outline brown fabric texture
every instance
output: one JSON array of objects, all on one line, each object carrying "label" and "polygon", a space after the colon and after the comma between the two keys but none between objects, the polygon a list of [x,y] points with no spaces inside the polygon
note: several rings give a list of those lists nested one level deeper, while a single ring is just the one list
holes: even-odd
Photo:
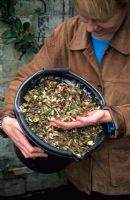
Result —
[{"label": "brown fabric texture", "polygon": [[77,16],[65,21],[55,29],[46,40],[44,45],[39,52],[34,58],[31,63],[28,64],[19,70],[15,78],[11,83],[4,103],[2,115],[13,114],[14,112],[14,99],[16,91],[24,80],[33,73],[43,68],[50,67],[66,67],[70,69],[70,71],[80,76],[88,81],[96,87],[99,88],[106,102],[106,108],[109,109],[117,128],[115,136],[124,135],[119,139],[114,139],[108,138],[100,148],[85,159],[81,161],[76,161],[72,163],[67,167],[66,172],[69,179],[76,187],[89,194],[91,190],[104,193],[105,194],[130,194],[130,18],[128,15],[126,21],[122,25],[113,38],[108,49],[105,54],[99,67],[94,54],[90,40],[90,35],[86,31],[86,27],[85,23],[81,22],[79,17]]}]

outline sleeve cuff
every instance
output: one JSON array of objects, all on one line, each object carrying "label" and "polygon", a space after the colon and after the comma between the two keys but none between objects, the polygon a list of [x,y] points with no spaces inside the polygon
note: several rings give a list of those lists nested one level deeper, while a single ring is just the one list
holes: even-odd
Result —
[{"label": "sleeve cuff", "polygon": [[116,138],[121,136],[124,135],[125,131],[126,133],[126,127],[124,118],[121,114],[120,110],[118,108],[114,107],[110,106],[112,107],[104,107],[104,109],[109,111],[113,120],[115,127],[115,131],[113,133],[113,137]]}]

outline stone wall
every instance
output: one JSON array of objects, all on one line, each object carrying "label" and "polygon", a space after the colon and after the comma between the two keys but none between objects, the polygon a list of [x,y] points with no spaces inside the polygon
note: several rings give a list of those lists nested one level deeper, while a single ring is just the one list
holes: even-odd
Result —
[{"label": "stone wall", "polygon": [[[32,171],[25,167],[19,160],[15,154],[12,142],[8,139],[3,139],[5,138],[0,137],[0,196],[10,196],[15,195],[24,194],[30,191],[42,190],[59,186],[61,184],[66,184],[66,179],[63,172],[59,173],[47,174],[41,174]],[[23,21],[29,21],[36,36],[38,38],[39,44],[42,44],[47,36],[56,26],[69,17],[74,16],[74,9],[71,0],[18,0],[16,6],[16,15]],[[1,37],[3,32],[9,28],[4,24],[0,21],[0,28],[1,26],[0,33],[0,94],[5,95],[8,88],[9,83],[15,75],[16,71],[23,65],[27,63],[32,59],[34,55],[30,53],[26,54],[20,62],[19,58],[19,54],[12,45],[5,45]],[[0,100],[0,110],[2,107],[2,103]]]}]

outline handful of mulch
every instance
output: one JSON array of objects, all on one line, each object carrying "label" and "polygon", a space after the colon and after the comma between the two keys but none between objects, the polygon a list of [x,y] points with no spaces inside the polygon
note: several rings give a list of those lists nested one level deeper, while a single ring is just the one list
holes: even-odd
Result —
[{"label": "handful of mulch", "polygon": [[60,82],[56,80],[47,80],[27,92],[24,97],[24,101],[21,106],[22,111],[28,124],[31,129],[40,139],[54,147],[65,150],[70,151],[76,156],[80,158],[83,152],[85,152],[89,147],[94,145],[98,134],[102,131],[102,125],[93,125],[81,128],[67,129],[60,128],[54,127],[50,125],[50,121],[56,118],[58,118],[64,121],[75,121],[76,115],[85,115],[87,112],[95,110],[100,109],[96,102],[89,97],[82,91],[77,87],[68,84],[64,82]]}]

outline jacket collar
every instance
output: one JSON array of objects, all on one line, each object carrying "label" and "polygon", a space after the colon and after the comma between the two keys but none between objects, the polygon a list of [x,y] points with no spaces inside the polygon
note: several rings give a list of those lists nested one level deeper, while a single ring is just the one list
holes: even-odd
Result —
[{"label": "jacket collar", "polygon": [[111,45],[114,48],[120,52],[127,55],[128,54],[130,54],[130,42],[129,44],[130,38],[130,27],[129,29],[130,25],[129,27],[130,23],[130,14],[128,15],[127,15],[125,20],[122,24],[121,26],[116,33],[112,40]]},{"label": "jacket collar", "polygon": [[[130,30],[129,26],[130,22],[130,18],[129,16],[125,16],[127,17],[127,20],[124,22],[122,24],[118,31],[117,31],[110,44],[113,48],[122,53],[127,55],[128,54],[130,53],[130,46],[128,42],[129,40],[130,42]],[[85,23],[80,21],[78,28],[72,39],[69,44],[69,46],[68,46],[70,50],[84,50],[88,48],[90,43],[89,37],[90,35],[86,30],[86,25]]]},{"label": "jacket collar", "polygon": [[86,27],[85,23],[84,23],[80,21],[79,24],[78,28],[72,39],[69,44],[69,46],[68,46],[70,50],[85,50],[87,48],[89,41],[89,35],[86,31]]}]

